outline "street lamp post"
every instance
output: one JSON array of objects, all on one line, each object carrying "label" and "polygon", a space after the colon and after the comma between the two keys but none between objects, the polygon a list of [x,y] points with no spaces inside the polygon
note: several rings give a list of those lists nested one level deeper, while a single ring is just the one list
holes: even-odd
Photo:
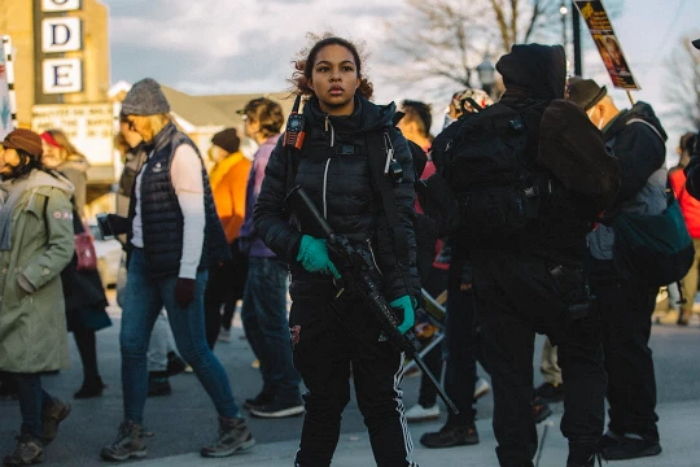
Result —
[{"label": "street lamp post", "polygon": [[496,81],[495,74],[495,68],[487,55],[482,63],[479,64],[476,68],[477,73],[481,84],[483,89],[489,96],[493,97],[492,94],[493,88]]}]

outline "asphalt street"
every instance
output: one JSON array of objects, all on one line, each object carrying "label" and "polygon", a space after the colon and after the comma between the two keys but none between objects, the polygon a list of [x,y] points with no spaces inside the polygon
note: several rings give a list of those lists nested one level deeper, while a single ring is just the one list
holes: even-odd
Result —
[{"label": "asphalt street", "polygon": [[[114,309],[112,327],[98,333],[98,350],[100,370],[107,387],[102,397],[88,400],[72,400],[73,412],[61,427],[58,439],[46,450],[46,465],[70,467],[100,465],[98,454],[101,446],[111,441],[121,420],[120,358],[118,348],[119,313]],[[216,415],[212,405],[193,374],[181,374],[170,379],[174,391],[170,396],[148,399],[144,424],[157,434],[149,443],[149,460],[197,452],[202,445],[212,440],[216,433]],[[659,404],[700,401],[700,380],[697,376],[700,369],[700,327],[696,324],[687,328],[655,325],[653,330],[652,345],[657,372]],[[226,367],[238,403],[255,395],[260,388],[259,371],[251,367],[253,356],[238,322],[231,343],[217,343],[216,354]],[[290,451],[299,435],[302,417],[273,420],[250,419],[250,426],[258,442],[257,450],[265,450],[264,446],[283,446]],[[82,381],[81,367],[74,344],[71,339],[72,366],[59,374],[44,377],[45,387],[54,395],[69,400]],[[0,401],[0,453],[5,453],[13,447],[20,421],[18,406],[15,401]],[[343,439],[365,438],[361,415],[354,400],[348,405],[343,418]],[[490,419],[492,415],[492,399],[490,394],[478,401],[479,428],[483,439],[493,438],[490,432]],[[409,406],[416,402],[420,377],[407,377],[403,384],[405,404]],[[434,423],[412,426],[415,442],[422,431],[440,426]],[[555,426],[549,436],[562,437]],[[664,433],[662,424],[662,444],[665,437],[673,437],[675,433]],[[561,403],[553,407],[556,414],[561,413]],[[539,359],[539,351],[535,357],[536,366]],[[495,454],[490,465],[496,465]],[[536,384],[541,379],[536,371]],[[433,465],[423,461],[421,465]]]}]

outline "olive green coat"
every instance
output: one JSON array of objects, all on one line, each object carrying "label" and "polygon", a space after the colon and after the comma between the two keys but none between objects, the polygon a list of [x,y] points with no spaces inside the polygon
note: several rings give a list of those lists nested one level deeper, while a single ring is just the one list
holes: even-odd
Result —
[{"label": "olive green coat", "polygon": [[[71,202],[72,186],[65,178],[56,179],[35,169],[29,176],[34,185],[27,188],[18,200],[11,214],[11,250],[0,251],[0,371],[34,373],[59,369],[66,366],[68,354],[64,304],[60,273],[74,255],[74,239]],[[0,185],[4,195],[14,187],[11,182],[4,181]]]}]

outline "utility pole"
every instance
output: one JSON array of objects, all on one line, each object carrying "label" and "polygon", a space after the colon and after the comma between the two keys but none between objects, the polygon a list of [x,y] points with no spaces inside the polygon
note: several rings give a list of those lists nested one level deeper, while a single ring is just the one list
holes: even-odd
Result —
[{"label": "utility pole", "polygon": [[580,15],[576,7],[572,2],[572,23],[573,45],[574,67],[574,74],[578,76],[583,76],[583,68],[581,44],[581,38]]}]

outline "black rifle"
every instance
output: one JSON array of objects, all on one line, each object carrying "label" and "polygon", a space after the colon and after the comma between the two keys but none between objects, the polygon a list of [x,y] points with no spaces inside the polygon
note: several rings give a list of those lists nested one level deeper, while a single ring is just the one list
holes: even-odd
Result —
[{"label": "black rifle", "polygon": [[297,198],[323,231],[327,239],[330,250],[341,259],[341,267],[339,271],[343,280],[364,299],[380,325],[383,333],[396,348],[414,360],[417,365],[428,378],[450,410],[456,415],[460,412],[418,354],[419,344],[414,333],[411,329],[404,335],[397,330],[399,324],[395,313],[387,302],[376,282],[373,278],[374,264],[369,251],[353,247],[345,236],[335,234],[324,218],[320,214],[313,202],[299,185],[291,190],[287,196],[288,201],[293,201]]}]

